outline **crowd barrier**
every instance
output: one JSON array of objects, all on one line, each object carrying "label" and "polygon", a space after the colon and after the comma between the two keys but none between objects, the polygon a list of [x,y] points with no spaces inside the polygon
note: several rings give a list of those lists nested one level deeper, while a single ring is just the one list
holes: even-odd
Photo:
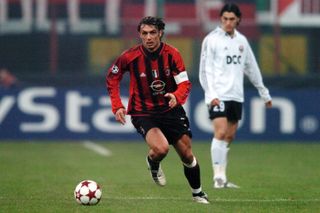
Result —
[{"label": "crowd barrier", "polygon": [[[111,109],[110,101],[105,89],[101,87],[92,87],[88,88],[78,87],[24,87],[11,89],[0,89],[0,140],[78,140],[116,140],[125,141],[142,139],[130,123],[130,117],[127,118],[127,124],[123,126],[115,121]],[[266,109],[256,90],[246,90],[243,118],[240,124],[236,140],[275,141],[297,141],[301,142],[320,141],[320,128],[319,124],[320,116],[319,104],[320,92],[315,89],[298,89],[294,90],[284,89],[270,89],[273,99],[273,108]],[[189,116],[194,140],[212,141],[212,127],[208,117],[207,108],[203,100],[203,93],[200,87],[194,86],[188,101],[184,106]],[[122,96],[125,103],[129,99],[125,91]]]}]

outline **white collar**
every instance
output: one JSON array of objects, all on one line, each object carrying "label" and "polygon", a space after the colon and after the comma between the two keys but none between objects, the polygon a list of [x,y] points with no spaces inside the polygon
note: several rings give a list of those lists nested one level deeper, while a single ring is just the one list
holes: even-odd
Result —
[{"label": "white collar", "polygon": [[228,37],[233,38],[237,37],[238,32],[236,31],[238,30],[234,29],[234,33],[233,36],[232,36],[223,30],[221,26],[218,26],[217,28],[218,32]]}]

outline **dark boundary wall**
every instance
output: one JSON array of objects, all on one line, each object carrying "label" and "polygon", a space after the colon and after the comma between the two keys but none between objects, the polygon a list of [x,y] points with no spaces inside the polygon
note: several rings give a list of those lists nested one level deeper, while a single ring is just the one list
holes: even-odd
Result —
[{"label": "dark boundary wall", "polygon": [[[89,53],[88,43],[94,38],[113,38],[112,36],[106,35],[101,35],[83,34],[75,35],[71,34],[57,35],[56,42],[52,46],[52,35],[48,33],[30,33],[28,34],[0,34],[0,68],[5,67],[8,69],[22,80],[44,76],[51,75],[56,78],[61,78],[67,76],[72,76],[95,77],[96,73],[90,70]],[[308,42],[307,49],[306,73],[299,75],[292,70],[287,74],[280,77],[295,77],[304,78],[310,76],[318,76],[320,71],[320,54],[319,41],[320,29],[310,28],[282,28],[281,32],[283,36],[294,35],[300,35],[305,37]],[[204,37],[194,37],[194,44],[193,61],[192,66],[188,69],[196,71],[189,74],[191,78],[197,78],[197,73],[201,42]],[[273,35],[273,27],[261,26],[259,30],[260,36],[267,35]],[[250,42],[259,61],[259,44],[259,39],[254,39]],[[51,73],[51,67],[53,62],[52,57],[56,57],[56,69],[55,73]],[[114,51],[121,55],[122,50],[106,49],[106,51]],[[276,72],[269,78],[279,78]],[[53,47],[57,51],[55,56],[52,49]],[[128,42],[128,39],[123,38],[124,43]],[[116,36],[116,38],[121,40],[122,36]],[[177,38],[188,38],[181,36]],[[106,57],[106,65],[108,60]],[[269,60],[272,62],[274,58]]]}]

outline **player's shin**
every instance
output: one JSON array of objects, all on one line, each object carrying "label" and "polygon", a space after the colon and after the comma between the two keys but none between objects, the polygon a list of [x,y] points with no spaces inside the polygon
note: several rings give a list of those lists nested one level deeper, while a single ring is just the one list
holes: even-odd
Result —
[{"label": "player's shin", "polygon": [[200,168],[198,163],[197,162],[196,158],[194,156],[193,161],[191,164],[183,164],[184,168],[184,172],[185,176],[187,179],[192,191],[192,193],[197,193],[201,192],[201,188],[200,173]]},{"label": "player's shin", "polygon": [[214,174],[213,175],[213,179],[215,180],[219,179],[222,182],[226,182],[227,180],[226,176],[227,158],[227,154],[229,149],[227,146],[227,142],[213,138],[211,145],[211,154],[213,170]]}]

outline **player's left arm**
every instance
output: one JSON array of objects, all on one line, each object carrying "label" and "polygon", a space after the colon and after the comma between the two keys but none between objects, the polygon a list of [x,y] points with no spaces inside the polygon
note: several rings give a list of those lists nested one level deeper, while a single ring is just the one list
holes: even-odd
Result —
[{"label": "player's left arm", "polygon": [[272,99],[270,95],[269,91],[264,85],[260,69],[257,63],[256,59],[252,50],[247,41],[247,53],[245,61],[245,66],[244,71],[245,73],[248,77],[251,83],[255,86],[258,91],[260,96],[264,101],[267,107],[271,107],[272,105]]},{"label": "player's left arm", "polygon": [[189,80],[187,71],[186,71],[184,63],[180,54],[177,52],[174,58],[175,58],[175,66],[176,70],[174,72],[174,79],[177,85],[177,90],[172,93],[175,96],[177,104],[183,105],[186,101],[189,95],[191,88],[191,83]]}]

